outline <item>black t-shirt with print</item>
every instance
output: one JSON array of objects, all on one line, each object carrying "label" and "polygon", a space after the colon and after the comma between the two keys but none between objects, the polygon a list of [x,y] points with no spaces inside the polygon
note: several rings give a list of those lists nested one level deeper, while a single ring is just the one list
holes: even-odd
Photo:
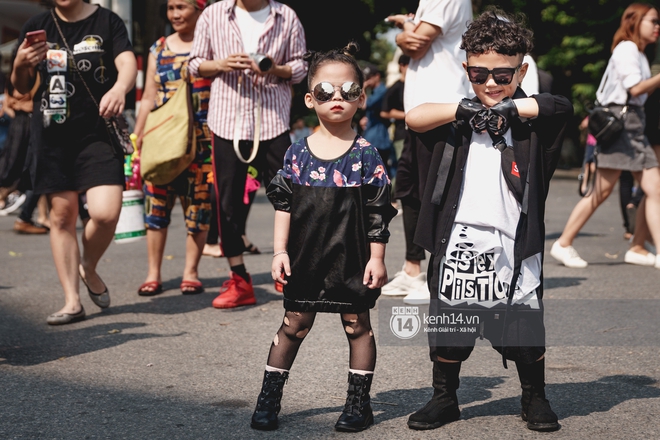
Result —
[{"label": "black t-shirt with print", "polygon": [[[98,104],[104,95],[116,83],[117,71],[114,61],[116,56],[126,51],[133,51],[125,25],[117,14],[100,6],[96,11],[86,18],[76,22],[64,22],[57,16],[58,23],[74,57],[78,70],[72,64],[69,55],[65,72],[54,72],[46,59],[37,66],[41,82],[34,99],[34,114],[32,129],[43,130],[43,142],[48,143],[54,141],[60,144],[68,139],[72,141],[85,143],[97,140],[107,140],[107,133],[102,119],[98,116],[99,111],[80,78],[79,71]],[[19,45],[27,32],[42,29],[46,31],[49,49],[64,50],[66,46],[61,38],[50,11],[34,16],[24,25],[19,38]],[[66,112],[47,121],[48,116],[44,117],[44,111],[61,105],[65,101]],[[62,87],[66,87],[65,100],[58,92],[62,92]],[[65,86],[61,85],[62,74],[65,79]]]}]

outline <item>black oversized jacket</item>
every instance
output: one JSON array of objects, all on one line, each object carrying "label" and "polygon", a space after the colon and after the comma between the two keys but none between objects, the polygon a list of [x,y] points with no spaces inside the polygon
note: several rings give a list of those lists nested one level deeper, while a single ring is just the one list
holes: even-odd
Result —
[{"label": "black oversized jacket", "polygon": [[[550,180],[557,166],[566,126],[573,115],[573,107],[569,100],[562,96],[544,93],[532,96],[537,101],[539,109],[538,117],[524,122],[517,119],[511,123],[511,130],[515,159],[524,187],[522,210],[515,237],[514,258],[514,281],[510,284],[513,290],[523,260],[543,251],[545,231],[544,223],[545,201],[548,194]],[[440,260],[446,252],[459,201],[465,166],[473,132],[464,124],[450,123],[427,133],[426,145],[432,149],[432,158],[417,226],[414,242],[423,247]],[[513,99],[527,97],[519,87]],[[537,294],[542,298],[542,285]]]}]

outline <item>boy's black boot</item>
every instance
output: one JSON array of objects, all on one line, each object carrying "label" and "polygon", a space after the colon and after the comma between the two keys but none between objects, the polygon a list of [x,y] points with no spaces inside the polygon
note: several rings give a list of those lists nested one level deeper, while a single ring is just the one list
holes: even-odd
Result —
[{"label": "boy's black boot", "polygon": [[370,396],[369,394],[373,378],[373,374],[362,375],[349,372],[347,397],[344,409],[335,425],[336,431],[354,432],[358,432],[366,429],[374,423],[373,414],[370,402]]},{"label": "boy's black boot", "polygon": [[280,402],[282,397],[283,387],[289,376],[289,372],[275,372],[265,371],[261,392],[258,397],[257,405],[252,417],[251,426],[253,429],[264,430],[273,430],[278,428],[278,414],[281,408]]},{"label": "boy's black boot", "polygon": [[434,394],[430,401],[421,409],[411,415],[408,420],[408,427],[412,429],[421,430],[435,429],[445,424],[458,420],[460,416],[456,392],[460,385],[459,375],[461,363],[450,363],[435,361],[433,364],[433,382]]},{"label": "boy's black boot", "polygon": [[527,428],[531,430],[540,431],[554,431],[559,429],[558,417],[552,410],[544,392],[545,384],[544,379],[545,361],[542,359],[531,364],[524,364],[520,362],[516,362],[517,369],[521,384],[522,391],[521,406],[521,416],[523,420],[527,422]]}]

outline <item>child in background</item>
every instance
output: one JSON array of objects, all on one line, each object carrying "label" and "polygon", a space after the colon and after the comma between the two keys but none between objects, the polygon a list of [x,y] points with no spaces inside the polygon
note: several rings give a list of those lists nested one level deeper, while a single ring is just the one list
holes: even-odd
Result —
[{"label": "child in background", "polygon": [[267,194],[276,209],[274,232],[273,280],[283,284],[285,316],[271,346],[262,387],[251,423],[252,428],[262,430],[277,429],[283,387],[301,343],[310,330],[317,312],[339,313],[350,346],[349,383],[346,405],[334,428],[340,431],[362,431],[374,423],[369,394],[376,360],[376,348],[369,313],[380,293],[380,287],[388,280],[384,263],[385,245],[389,238],[388,223],[397,214],[390,201],[391,185],[378,151],[352,129],[352,119],[367,98],[362,89],[364,80],[363,73],[353,56],[358,46],[351,42],[346,48],[325,53],[307,53],[306,58],[309,62],[308,85],[310,92],[304,96],[307,107],[316,111],[321,126],[317,132],[292,144],[285,155],[284,165],[267,188]]}]

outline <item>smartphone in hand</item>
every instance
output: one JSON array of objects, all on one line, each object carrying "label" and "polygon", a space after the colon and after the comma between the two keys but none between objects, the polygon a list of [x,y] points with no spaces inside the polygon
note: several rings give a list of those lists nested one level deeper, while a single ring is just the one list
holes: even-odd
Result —
[{"label": "smartphone in hand", "polygon": [[45,30],[37,30],[35,31],[27,32],[25,36],[26,44],[26,46],[30,46],[39,42],[46,42],[46,34]]}]

